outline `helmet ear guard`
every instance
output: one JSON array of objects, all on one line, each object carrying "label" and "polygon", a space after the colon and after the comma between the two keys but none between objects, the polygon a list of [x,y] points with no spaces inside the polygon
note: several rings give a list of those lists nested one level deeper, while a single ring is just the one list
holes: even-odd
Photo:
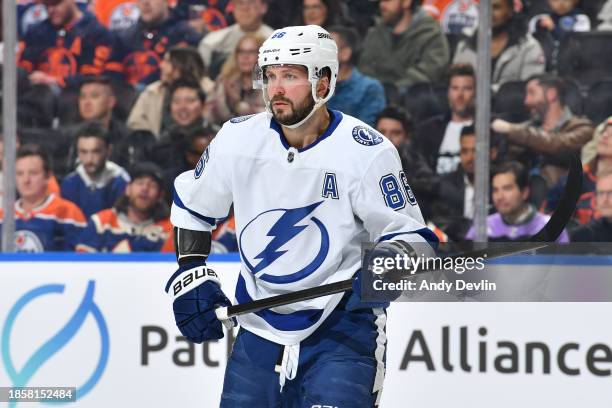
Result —
[{"label": "helmet ear guard", "polygon": [[[267,93],[267,87],[265,75],[265,66],[276,65],[297,65],[304,66],[307,70],[308,79],[311,84],[312,97],[315,102],[313,109],[302,121],[293,125],[284,126],[293,129],[300,126],[311,117],[314,112],[328,101],[333,95],[335,88],[338,72],[338,57],[337,45],[329,33],[321,27],[315,25],[287,27],[276,30],[264,43],[260,48],[258,62],[253,70],[253,89],[263,89],[263,96],[267,112],[272,113],[270,106],[270,99]],[[329,86],[327,94],[320,99],[317,95],[317,86],[319,81],[325,73],[327,68],[329,72]]]}]

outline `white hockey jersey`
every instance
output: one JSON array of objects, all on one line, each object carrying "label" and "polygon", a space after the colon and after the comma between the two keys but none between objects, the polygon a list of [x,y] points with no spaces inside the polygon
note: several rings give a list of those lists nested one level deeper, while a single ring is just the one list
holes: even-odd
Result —
[{"label": "white hockey jersey", "polygon": [[[307,148],[297,149],[289,146],[278,123],[267,113],[235,118],[226,123],[206,150],[195,169],[179,175],[175,181],[175,192],[170,221],[177,227],[203,231],[212,230],[217,220],[226,217],[233,202],[241,263],[241,269],[235,293],[236,301],[241,303],[348,279],[360,269],[361,243],[393,239],[397,237],[408,242],[430,242],[436,240],[435,235],[426,227],[416,200],[406,180],[396,148],[379,133],[361,121],[336,111],[330,111],[331,121],[327,131]],[[288,345],[296,344],[312,333],[332,311],[344,295],[340,293],[237,317],[239,323],[248,330],[273,342]]]}]

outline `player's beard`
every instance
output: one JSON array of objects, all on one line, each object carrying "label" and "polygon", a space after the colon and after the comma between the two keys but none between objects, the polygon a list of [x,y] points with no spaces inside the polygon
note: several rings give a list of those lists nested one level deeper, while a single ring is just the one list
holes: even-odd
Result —
[{"label": "player's beard", "polygon": [[[296,124],[305,119],[310,113],[314,107],[315,103],[312,96],[308,96],[301,104],[297,106],[291,101],[287,99],[281,97],[277,98],[273,98],[270,102],[271,106],[274,102],[281,101],[287,103],[291,108],[291,113],[284,113],[280,114],[276,112],[272,108],[274,119],[282,125],[289,126]],[[287,111],[284,108],[283,111]]]}]

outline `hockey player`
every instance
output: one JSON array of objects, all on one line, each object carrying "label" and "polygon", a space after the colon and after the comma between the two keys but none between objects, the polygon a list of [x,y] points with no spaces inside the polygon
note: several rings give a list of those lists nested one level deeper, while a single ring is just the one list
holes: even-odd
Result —
[{"label": "hockey player", "polygon": [[[165,289],[173,295],[175,319],[182,334],[195,343],[223,337],[222,324],[215,316],[215,307],[230,305],[215,273],[204,265],[211,246],[211,233],[218,219],[226,217],[233,202],[236,231],[242,263],[235,294],[238,304],[359,276],[361,242],[376,241],[375,254],[391,255],[414,252],[411,242],[436,241],[435,236],[425,226],[416,200],[406,181],[396,149],[387,139],[360,120],[326,108],[326,103],[333,94],[338,72],[337,47],[329,33],[318,26],[285,27],[274,32],[260,48],[254,86],[261,88],[268,112],[231,119],[226,123],[204,153],[195,169],[181,174],[176,180],[171,219],[176,228],[176,250],[179,267],[169,280]],[[356,282],[353,291],[300,302],[237,317],[241,326],[228,363],[221,400],[221,407],[321,406],[360,407],[377,405],[384,377],[386,302],[361,302],[361,286]]]}]

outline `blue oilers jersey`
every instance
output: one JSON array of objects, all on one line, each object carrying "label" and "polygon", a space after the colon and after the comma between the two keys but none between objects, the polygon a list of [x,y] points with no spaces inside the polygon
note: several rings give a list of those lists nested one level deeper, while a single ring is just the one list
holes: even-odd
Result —
[{"label": "blue oilers jersey", "polygon": [[[51,251],[73,251],[86,224],[86,219],[78,207],[71,202],[58,197],[54,194],[50,194],[43,203],[30,211],[26,211],[19,200],[15,203],[15,251],[20,252],[26,252],[35,253]],[[0,232],[3,216],[3,210],[0,208]]]},{"label": "blue oilers jersey", "polygon": [[[416,242],[436,241],[435,235],[426,227],[416,200],[406,180],[397,150],[386,138],[363,122],[337,111],[329,111],[331,121],[325,132],[312,145],[299,149],[289,146],[278,123],[267,112],[235,119],[227,122],[204,153],[195,169],[181,174],[176,178],[171,220],[176,227],[194,230],[213,230],[218,219],[226,218],[232,202],[234,206],[236,234],[241,260],[241,268],[235,293],[236,302],[242,303],[344,280],[351,278],[361,267],[361,243],[395,239]],[[248,330],[273,342],[288,345],[297,344],[316,330],[341,300],[344,294],[340,293],[237,317],[239,323]]]},{"label": "blue oilers jersey", "polygon": [[61,185],[61,193],[62,197],[73,202],[82,210],[87,218],[99,211],[112,207],[118,198],[122,196],[130,179],[128,173],[121,167],[113,162],[107,161],[105,166],[97,180],[92,180],[86,172],[83,165],[79,165],[75,171],[66,176]]}]

